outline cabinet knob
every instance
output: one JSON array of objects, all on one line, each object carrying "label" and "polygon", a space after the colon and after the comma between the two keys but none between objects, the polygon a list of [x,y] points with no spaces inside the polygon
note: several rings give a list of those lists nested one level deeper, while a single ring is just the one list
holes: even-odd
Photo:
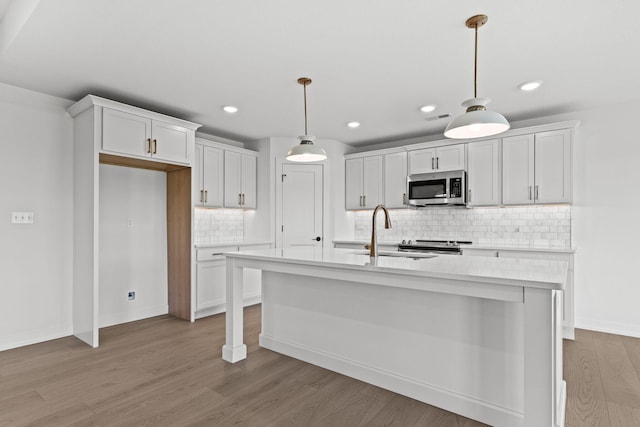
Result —
[{"label": "cabinet knob", "polygon": [[313,239],[311,240],[319,241],[317,242],[321,241],[321,237],[319,236],[318,236]]}]

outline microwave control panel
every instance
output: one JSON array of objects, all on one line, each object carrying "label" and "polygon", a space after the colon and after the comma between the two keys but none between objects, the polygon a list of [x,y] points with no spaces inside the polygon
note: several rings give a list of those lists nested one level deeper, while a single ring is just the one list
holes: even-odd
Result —
[{"label": "microwave control panel", "polygon": [[462,178],[452,178],[450,181],[450,198],[461,198],[462,196]]}]

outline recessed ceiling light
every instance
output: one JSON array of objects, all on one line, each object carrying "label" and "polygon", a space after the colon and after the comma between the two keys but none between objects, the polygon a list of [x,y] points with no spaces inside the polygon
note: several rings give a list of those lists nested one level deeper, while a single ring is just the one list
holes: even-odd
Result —
[{"label": "recessed ceiling light", "polygon": [[436,109],[436,105],[425,105],[421,107],[420,106],[420,111],[425,112],[423,113],[428,113],[433,111]]},{"label": "recessed ceiling light", "polygon": [[358,128],[360,125],[360,123],[356,121],[352,121],[352,122],[347,123],[347,126],[353,129]]},{"label": "recessed ceiling light", "polygon": [[532,91],[540,87],[542,83],[542,81],[530,81],[532,82],[527,82],[521,85],[520,89],[524,91]]},{"label": "recessed ceiling light", "polygon": [[226,112],[232,114],[238,112],[238,108],[234,106],[230,106],[230,105],[228,106],[224,106],[223,109]]}]

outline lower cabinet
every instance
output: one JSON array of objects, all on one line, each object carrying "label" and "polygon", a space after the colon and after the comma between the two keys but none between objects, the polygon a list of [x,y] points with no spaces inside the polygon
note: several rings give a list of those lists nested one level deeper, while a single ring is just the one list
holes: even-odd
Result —
[{"label": "lower cabinet", "polygon": [[562,312],[563,320],[563,338],[568,339],[574,339],[574,254],[569,252],[536,251],[516,250],[511,250],[477,249],[471,248],[469,249],[463,249],[463,255],[472,256],[483,256],[507,258],[520,258],[559,261],[564,261],[568,262],[568,272],[567,281],[563,295],[563,308]]},{"label": "lower cabinet", "polygon": [[[264,249],[269,248],[270,244],[262,244],[258,245],[239,245],[221,247],[199,248],[196,255],[196,308],[195,315],[196,319],[220,313],[226,312],[226,259],[222,254],[226,252],[233,252],[245,249]],[[248,306],[261,302],[261,270],[245,269],[244,274],[244,305]]]}]

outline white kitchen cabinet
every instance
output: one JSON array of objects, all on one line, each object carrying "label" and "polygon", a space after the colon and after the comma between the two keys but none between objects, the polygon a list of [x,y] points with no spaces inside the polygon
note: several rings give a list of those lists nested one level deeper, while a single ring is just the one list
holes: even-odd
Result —
[{"label": "white kitchen cabinet", "polygon": [[256,189],[257,183],[257,159],[256,155],[224,150],[224,207],[231,208],[255,209],[257,197]]},{"label": "white kitchen cabinet", "polygon": [[503,205],[514,205],[544,203],[571,203],[571,130],[563,129],[539,133],[509,137],[502,139],[503,149]]},{"label": "white kitchen cabinet", "polygon": [[458,170],[465,170],[465,144],[454,144],[439,147],[415,150],[409,151],[408,159],[409,163],[409,174],[417,174]]},{"label": "white kitchen cabinet", "polygon": [[154,159],[171,163],[190,164],[193,156],[194,133],[191,129],[127,112],[104,107],[102,118],[102,151],[130,157]]},{"label": "white kitchen cabinet", "polygon": [[407,194],[407,151],[384,154],[384,205],[388,208],[401,208],[406,207],[408,203]]},{"label": "white kitchen cabinet", "polygon": [[[239,250],[260,249],[270,248],[271,244],[252,244],[248,245],[235,245],[198,248],[196,252],[196,305],[195,318],[200,318],[226,311],[226,259],[222,254],[226,252],[234,252]],[[261,270],[245,269],[244,276],[244,306],[260,303],[261,298]]]},{"label": "white kitchen cabinet", "polygon": [[468,164],[467,169],[468,192],[467,199],[468,206],[493,206],[501,204],[500,167],[500,140],[497,139],[482,141],[468,143],[467,152],[467,160]]},{"label": "white kitchen cabinet", "polygon": [[372,209],[383,202],[383,159],[382,155],[346,159],[345,164],[345,206],[347,210],[353,210]]},{"label": "white kitchen cabinet", "polygon": [[495,249],[489,249],[463,248],[463,255],[468,256],[482,256],[508,258],[549,260],[558,261],[566,261],[568,265],[567,281],[563,293],[563,308],[562,312],[563,326],[563,337],[567,339],[574,339],[574,255],[570,252],[538,251]]},{"label": "white kitchen cabinet", "polygon": [[194,153],[193,172],[193,200],[195,206],[204,207],[223,207],[224,181],[224,153],[222,149],[216,148],[201,144],[196,144]]}]

